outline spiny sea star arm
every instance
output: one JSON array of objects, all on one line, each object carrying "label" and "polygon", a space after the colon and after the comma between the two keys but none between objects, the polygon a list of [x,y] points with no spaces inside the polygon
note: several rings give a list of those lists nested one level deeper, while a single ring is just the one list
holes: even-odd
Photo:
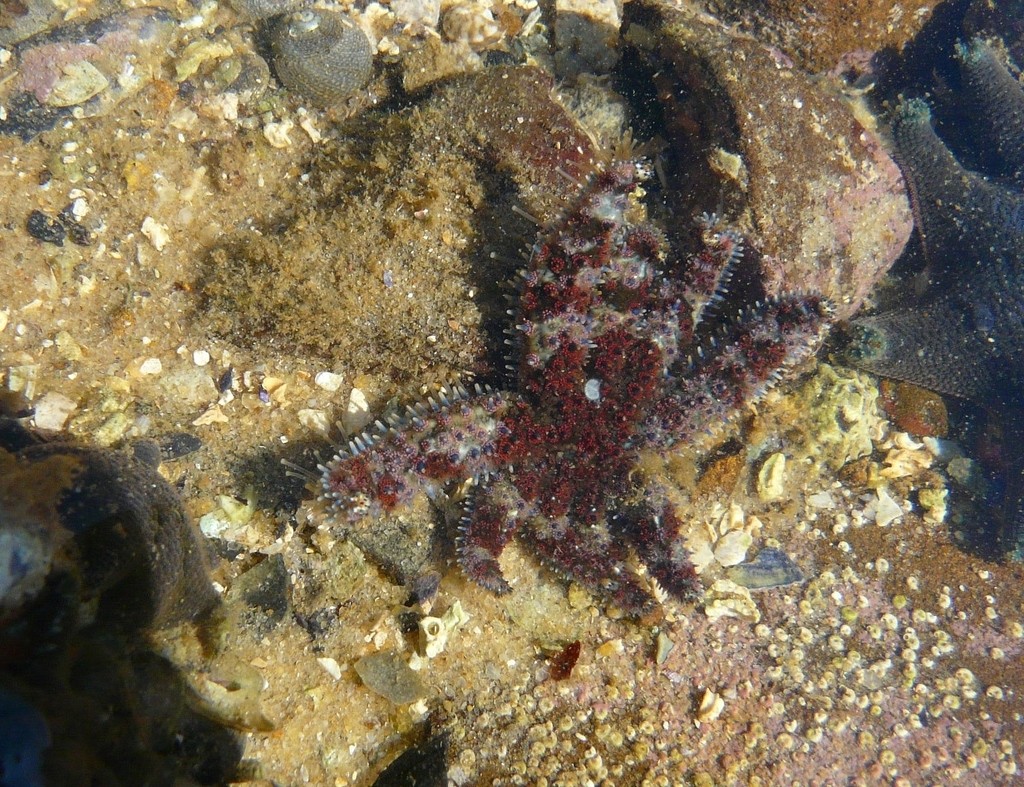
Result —
[{"label": "spiny sea star arm", "polygon": [[631,544],[650,575],[664,591],[678,599],[692,599],[700,592],[700,584],[689,554],[680,536],[681,523],[672,505],[660,497],[654,489],[647,492],[648,499],[639,504],[628,507],[614,515],[610,520],[614,532],[620,533]]},{"label": "spiny sea star arm", "polygon": [[359,436],[321,468],[322,497],[329,502],[338,518],[348,522],[389,513],[410,503],[416,494],[424,492],[432,498],[440,494],[451,484],[481,477],[514,461],[516,446],[510,443],[511,428],[507,422],[512,419],[520,403],[514,395],[479,388],[473,393],[458,387],[441,393],[439,399],[409,408],[405,416],[389,418],[389,425],[378,421],[376,429]]},{"label": "spiny sea star arm", "polygon": [[461,521],[457,547],[459,562],[462,569],[469,578],[494,593],[502,594],[510,592],[511,588],[503,576],[498,560],[507,543],[514,535],[518,525],[518,519],[528,507],[512,483],[500,473],[483,483],[483,487],[473,491],[466,502],[466,511]]},{"label": "spiny sea star arm", "polygon": [[648,445],[666,447],[695,438],[726,421],[744,406],[757,401],[786,372],[809,358],[816,352],[832,318],[832,309],[821,296],[792,294],[768,301],[744,312],[723,331],[685,363],[676,364],[671,373],[673,380],[669,394],[656,404],[651,415],[640,428],[640,435]]},{"label": "spiny sea star arm", "polygon": [[646,612],[653,604],[653,599],[629,567],[629,551],[624,541],[615,538],[604,522],[585,525],[573,522],[567,517],[550,518],[532,517],[525,534],[534,551],[548,566],[567,579],[575,581],[601,597],[606,598],[628,614],[637,615]]}]

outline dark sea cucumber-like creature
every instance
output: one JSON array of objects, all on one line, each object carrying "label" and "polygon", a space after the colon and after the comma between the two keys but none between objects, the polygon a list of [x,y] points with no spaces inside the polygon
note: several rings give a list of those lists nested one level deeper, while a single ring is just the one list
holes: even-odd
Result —
[{"label": "dark sea cucumber-like creature", "polygon": [[998,172],[985,175],[963,168],[932,127],[930,107],[920,98],[900,103],[892,121],[891,136],[896,156],[911,189],[919,233],[929,268],[930,286],[923,299],[892,311],[853,321],[846,358],[855,366],[973,401],[990,411],[1003,425],[1005,451],[1009,456],[1007,505],[1000,546],[1020,559],[1024,554],[1024,452],[1020,449],[1024,408],[1024,89],[989,45],[978,38],[958,47],[962,99],[978,125],[976,147],[999,164]]},{"label": "dark sea cucumber-like creature", "polygon": [[761,395],[780,374],[813,354],[832,314],[828,302],[816,295],[794,294],[750,305],[715,333],[704,323],[741,248],[738,235],[703,217],[704,250],[684,261],[670,257],[657,230],[632,218],[638,210],[635,194],[645,168],[632,161],[619,161],[594,174],[573,209],[541,236],[521,277],[518,307],[513,312],[509,383],[501,389],[456,387],[437,400],[413,408],[359,437],[322,468],[322,495],[340,522],[352,522],[396,510],[422,491],[435,499],[467,478],[477,482],[467,501],[457,550],[461,567],[472,580],[499,594],[511,591],[497,560],[509,540],[518,535],[544,563],[635,615],[653,603],[648,586],[630,567],[634,555],[661,589],[680,599],[694,596],[698,582],[679,533],[680,523],[661,489],[635,486],[630,476],[643,449],[663,449],[700,436]]}]

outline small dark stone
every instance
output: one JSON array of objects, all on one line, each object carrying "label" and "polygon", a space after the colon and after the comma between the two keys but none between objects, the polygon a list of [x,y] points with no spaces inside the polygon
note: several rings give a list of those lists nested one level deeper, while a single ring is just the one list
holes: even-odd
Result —
[{"label": "small dark stone", "polygon": [[408,635],[415,633],[418,629],[423,616],[419,611],[411,609],[405,609],[397,615],[397,620],[400,630],[403,634]]},{"label": "small dark stone", "polygon": [[248,606],[259,610],[265,614],[268,622],[275,624],[282,620],[289,608],[288,573],[282,555],[272,555],[240,576],[234,584],[226,599],[230,603],[240,599]]},{"label": "small dark stone", "polygon": [[383,771],[374,782],[374,787],[443,787],[448,783],[447,774],[448,767],[447,762],[449,746],[449,736],[446,731],[429,739],[420,745],[404,752]]},{"label": "small dark stone", "polygon": [[87,246],[91,244],[92,240],[92,234],[84,225],[75,222],[65,224],[69,236],[73,243],[80,246]]},{"label": "small dark stone", "polygon": [[418,672],[412,670],[403,655],[395,649],[371,653],[356,661],[353,668],[366,687],[397,705],[409,704],[428,695],[430,690]]},{"label": "small dark stone", "polygon": [[198,450],[203,446],[202,440],[198,437],[188,433],[181,432],[169,435],[160,441],[160,450],[162,458],[166,461],[181,458]]},{"label": "small dark stone", "polygon": [[161,461],[161,453],[159,445],[155,442],[151,440],[139,440],[131,444],[132,452],[136,460],[143,464],[153,468],[158,468]]},{"label": "small dark stone", "polygon": [[220,393],[224,393],[231,389],[233,381],[233,367],[229,367],[223,373],[219,379],[218,384],[218,389]]},{"label": "small dark stone", "polygon": [[327,633],[338,620],[338,606],[328,606],[317,610],[308,615],[294,613],[294,618],[298,625],[304,629],[312,640],[317,640]]},{"label": "small dark stone", "polygon": [[63,246],[67,233],[63,223],[56,219],[51,218],[41,211],[33,210],[29,215],[26,225],[29,234],[38,240],[59,246]]},{"label": "small dark stone", "polygon": [[0,121],[0,135],[16,136],[23,142],[29,142],[39,134],[55,127],[58,121],[71,115],[71,107],[53,107],[39,104],[32,93],[19,92],[10,97],[6,104],[7,118]]}]

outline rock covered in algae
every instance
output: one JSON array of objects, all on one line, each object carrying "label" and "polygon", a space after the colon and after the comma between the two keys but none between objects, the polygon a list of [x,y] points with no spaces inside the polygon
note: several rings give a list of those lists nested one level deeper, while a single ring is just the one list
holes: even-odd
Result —
[{"label": "rock covered in algae", "polygon": [[798,461],[811,460],[814,464],[837,470],[848,462],[871,454],[874,448],[873,441],[881,438],[884,427],[884,419],[878,407],[878,387],[868,375],[822,363],[816,371],[785,405],[784,419],[794,425],[789,450]]},{"label": "rock covered in algae", "polygon": [[628,5],[626,40],[636,45],[639,58],[646,58],[665,106],[675,156],[682,160],[707,160],[705,166],[719,175],[706,184],[717,191],[725,184],[738,209],[747,213],[751,238],[762,254],[761,267],[772,295],[797,289],[819,291],[833,302],[837,319],[849,318],[903,250],[913,225],[901,173],[871,129],[869,113],[857,113],[840,94],[838,86],[810,76],[761,43],[697,11],[658,0],[645,0]]},{"label": "rock covered in algae", "polygon": [[[557,215],[574,195],[596,159],[593,142],[552,94],[552,78],[534,67],[499,68],[453,80],[412,110],[364,117],[348,125],[344,138],[323,142],[309,166],[310,182],[293,211],[273,232],[240,234],[214,250],[198,288],[204,301],[200,317],[214,332],[262,349],[344,360],[366,374],[385,368],[394,380],[421,379],[420,363],[429,358],[442,375],[471,367],[484,353],[479,337],[471,330],[480,323],[479,294],[494,296],[495,282],[511,279],[513,272],[503,260],[517,259],[521,248],[535,238],[536,226],[510,209],[515,204],[543,222]],[[447,304],[442,314],[430,306],[439,298]]]},{"label": "rock covered in algae", "polygon": [[753,18],[763,40],[771,41],[799,61],[802,66],[812,72],[827,71],[845,62],[854,61],[866,62],[872,53],[883,48],[901,50],[926,24],[939,0],[922,0],[910,8],[900,0],[826,0],[811,4],[798,0],[721,0],[717,4],[726,19],[749,22]]}]

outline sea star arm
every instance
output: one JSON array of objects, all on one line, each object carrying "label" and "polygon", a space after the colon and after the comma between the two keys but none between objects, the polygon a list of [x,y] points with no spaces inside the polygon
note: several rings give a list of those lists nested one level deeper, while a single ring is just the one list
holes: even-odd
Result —
[{"label": "sea star arm", "polygon": [[640,434],[649,445],[667,447],[690,440],[725,422],[743,406],[756,402],[785,372],[814,355],[831,320],[831,308],[826,300],[814,295],[788,295],[763,303],[745,312],[684,364],[679,364],[670,372],[673,382],[669,394],[656,404],[651,415],[642,426]]},{"label": "sea star arm", "polygon": [[652,606],[653,600],[649,593],[641,584],[629,564],[629,552],[624,540],[615,537],[603,521],[583,526],[563,516],[555,518],[537,517],[531,519],[526,538],[539,558],[557,573],[576,582],[602,597],[608,599],[628,614],[641,614]]},{"label": "sea star arm", "polygon": [[353,522],[364,517],[378,517],[409,504],[418,493],[425,493],[432,498],[442,493],[448,485],[470,479],[476,479],[496,470],[514,460],[516,447],[509,439],[512,433],[510,425],[521,403],[514,395],[477,388],[473,394],[458,386],[450,392],[442,392],[439,399],[409,408],[406,416],[390,419],[390,426],[378,421],[376,428],[355,438],[321,469],[321,494],[341,521]]},{"label": "sea star arm", "polygon": [[982,401],[987,397],[994,379],[993,356],[986,333],[980,329],[973,315],[953,300],[943,299],[930,305],[912,310],[894,311],[857,320],[849,329],[849,343],[845,352],[845,360],[856,367],[887,377],[895,378],[951,395]]},{"label": "sea star arm", "polygon": [[468,577],[482,586],[498,594],[510,593],[511,587],[503,576],[498,560],[507,543],[514,535],[518,525],[518,518],[530,507],[522,498],[512,483],[501,473],[490,478],[484,487],[473,490],[466,502],[466,511],[461,521],[457,547],[460,566]]},{"label": "sea star arm", "polygon": [[967,44],[958,46],[957,53],[964,85],[975,121],[984,125],[986,135],[994,141],[997,153],[1008,171],[1007,174],[1019,183],[1024,182],[1024,94],[1019,83],[988,45],[980,39],[976,38]]},{"label": "sea star arm", "polygon": [[[898,161],[908,182],[918,227],[929,262],[936,268],[936,275],[946,275],[949,287],[982,286],[987,272],[978,269],[996,269],[995,275],[1020,276],[1024,265],[1024,197],[1001,185],[963,168],[934,131],[929,106],[923,100],[913,99],[900,104],[894,115],[891,132]],[[945,257],[941,260],[932,259],[940,249]]]},{"label": "sea star arm", "polygon": [[680,535],[681,522],[670,504],[653,488],[646,493],[646,499],[641,503],[627,507],[613,516],[610,521],[614,532],[619,534],[629,542],[646,568],[648,573],[664,591],[677,598],[686,599],[695,597],[699,591],[699,581],[688,550],[685,546]]}]

